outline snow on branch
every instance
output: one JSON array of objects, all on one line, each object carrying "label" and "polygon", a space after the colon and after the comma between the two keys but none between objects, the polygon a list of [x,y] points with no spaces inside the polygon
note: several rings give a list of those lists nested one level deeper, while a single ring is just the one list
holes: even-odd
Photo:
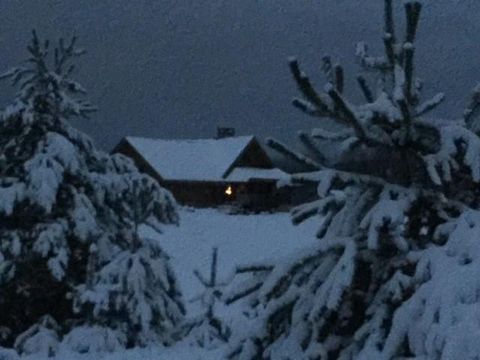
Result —
[{"label": "snow on branch", "polygon": [[361,66],[369,70],[373,70],[386,71],[390,66],[387,59],[383,57],[374,57],[369,54],[368,45],[364,42],[359,42],[356,47],[356,56],[359,61]]},{"label": "snow on branch", "polygon": [[464,153],[462,160],[464,165],[467,166],[470,171],[473,181],[480,182],[480,139],[475,134],[460,126],[451,125],[449,126],[444,126],[440,129],[441,143],[441,147],[439,151],[433,154],[430,154],[423,157],[431,180],[437,185],[442,185],[443,183],[452,181],[452,170],[457,170],[460,166],[456,158],[460,151]]},{"label": "snow on branch", "polygon": [[418,117],[423,115],[433,110],[439,106],[444,100],[445,98],[445,94],[443,93],[438,93],[437,95],[423,103],[416,108],[416,112],[415,116]]},{"label": "snow on branch", "polygon": [[459,219],[454,221],[453,231],[449,234],[447,243],[443,246],[433,246],[421,253],[413,280],[421,284],[409,299],[402,303],[393,316],[393,325],[387,336],[384,347],[379,358],[391,358],[401,346],[402,341],[408,340],[411,353],[416,357],[435,358],[439,356],[446,359],[462,359],[479,357],[480,351],[480,346],[478,342],[479,330],[476,321],[479,307],[478,291],[480,287],[480,267],[478,263],[480,248],[478,243],[480,218],[478,211],[470,210],[461,215]]}]

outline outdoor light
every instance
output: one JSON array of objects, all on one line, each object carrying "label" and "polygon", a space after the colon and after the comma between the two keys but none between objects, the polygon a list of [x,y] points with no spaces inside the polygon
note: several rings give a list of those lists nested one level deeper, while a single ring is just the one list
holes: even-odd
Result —
[{"label": "outdoor light", "polygon": [[232,196],[233,194],[233,190],[231,185],[230,185],[226,188],[225,193],[228,196]]}]

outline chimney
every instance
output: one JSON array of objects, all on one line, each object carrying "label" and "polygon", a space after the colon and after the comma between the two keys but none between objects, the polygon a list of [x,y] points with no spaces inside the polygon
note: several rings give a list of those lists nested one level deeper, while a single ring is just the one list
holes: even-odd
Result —
[{"label": "chimney", "polygon": [[216,139],[221,139],[235,136],[235,128],[229,127],[217,127],[217,132]]}]

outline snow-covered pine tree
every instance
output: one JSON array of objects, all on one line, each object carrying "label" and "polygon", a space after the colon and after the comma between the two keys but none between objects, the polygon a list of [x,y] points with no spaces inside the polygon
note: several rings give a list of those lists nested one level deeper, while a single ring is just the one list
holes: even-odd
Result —
[{"label": "snow-covered pine tree", "polygon": [[[138,172],[132,161],[121,155],[109,155],[96,149],[90,139],[68,123],[72,118],[86,116],[95,108],[82,98],[86,91],[71,78],[74,68],[72,61],[84,52],[76,48],[75,39],[68,43],[60,40],[57,48],[51,49],[48,42],[41,42],[34,31],[32,41],[28,48],[29,58],[25,65],[8,72],[2,77],[10,79],[20,89],[15,101],[3,111],[0,121],[0,307],[9,310],[0,312],[2,334],[10,333],[1,344],[11,345],[16,336],[34,324],[44,315],[51,315],[67,331],[72,324],[84,321],[73,309],[73,297],[76,290],[90,279],[94,279],[92,285],[113,267],[112,261],[119,263],[122,255],[132,251],[139,259],[144,256],[163,269],[168,267],[167,258],[155,244],[138,243],[137,234],[138,221],[158,228],[160,223],[177,223],[174,198],[152,179]],[[153,293],[163,292],[156,306],[174,317],[183,312],[179,295],[173,281],[173,274],[168,270],[168,279],[157,283]],[[134,192],[149,193],[149,198],[140,217],[132,218]],[[130,326],[137,326],[135,316],[124,316],[121,321]],[[134,299],[140,293],[130,292],[131,302],[143,302],[142,298]],[[120,270],[131,271],[131,267],[126,265],[116,273],[127,279],[129,273],[120,274]],[[166,317],[152,319],[152,326],[165,322]],[[95,250],[95,261],[89,261],[91,249]],[[141,278],[135,280],[148,282],[150,273]],[[118,296],[126,295],[123,288],[118,288]],[[153,275],[155,279],[165,275],[167,271]],[[95,317],[89,320],[102,323],[101,319]],[[177,308],[171,308],[169,304],[176,304]],[[87,274],[87,269],[95,273]]]},{"label": "snow-covered pine tree", "polygon": [[90,249],[90,256],[86,283],[77,287],[75,297],[75,309],[84,313],[91,323],[100,324],[106,327],[120,330],[126,337],[127,345],[145,345],[151,342],[161,342],[167,345],[176,340],[178,332],[177,326],[181,321],[185,311],[173,272],[169,265],[169,258],[160,247],[157,239],[152,239],[141,235],[140,226],[146,224],[159,226],[158,219],[152,216],[159,195],[158,186],[153,180],[146,177],[140,180],[136,179],[130,183],[131,188],[124,189],[122,196],[127,206],[118,211],[133,227],[127,247],[116,254],[106,263],[97,254],[98,248],[93,244]]},{"label": "snow-covered pine tree", "polygon": [[[365,102],[357,105],[347,100],[344,94],[344,69],[324,57],[327,84],[322,92],[317,91],[308,76],[300,70],[297,60],[290,60],[290,69],[303,98],[293,100],[296,107],[313,117],[333,119],[337,124],[337,131],[331,132],[318,128],[309,134],[301,133],[300,139],[308,151],[297,154],[276,140],[269,140],[270,146],[303,165],[308,172],[293,175],[292,182],[318,184],[318,200],[293,209],[293,222],[298,223],[312,216],[319,216],[318,245],[279,263],[254,265],[239,270],[243,278],[246,271],[252,274],[248,280],[234,281],[226,301],[246,300],[256,324],[253,336],[245,336],[233,345],[229,359],[320,359],[324,360],[411,359],[430,360],[480,358],[478,310],[480,306],[480,260],[479,227],[480,141],[472,122],[464,119],[445,121],[428,116],[443,101],[441,93],[424,102],[420,101],[422,84],[414,73],[415,42],[422,4],[416,0],[403,1],[406,18],[404,34],[400,34],[394,23],[395,2],[385,0],[383,41],[385,56],[373,57],[364,43],[357,45],[357,56],[364,72],[356,78]],[[340,153],[333,159],[321,153],[321,141],[329,141]],[[474,109],[474,104],[464,113],[467,120]]]},{"label": "snow-covered pine tree", "polygon": [[214,348],[228,342],[231,332],[230,328],[215,314],[215,306],[222,293],[221,288],[225,285],[218,282],[218,248],[214,247],[212,251],[212,258],[210,266],[210,273],[208,278],[204,277],[197,269],[193,273],[204,288],[203,292],[197,297],[191,300],[195,302],[200,300],[204,313],[191,321],[187,325],[187,334],[195,341],[197,345],[203,348]]}]

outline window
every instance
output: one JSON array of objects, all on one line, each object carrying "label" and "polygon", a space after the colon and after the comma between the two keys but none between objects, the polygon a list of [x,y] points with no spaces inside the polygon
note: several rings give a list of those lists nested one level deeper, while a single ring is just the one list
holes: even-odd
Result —
[{"label": "window", "polygon": [[228,185],[225,190],[224,192],[227,197],[233,197],[234,194],[233,189],[231,185]]}]

